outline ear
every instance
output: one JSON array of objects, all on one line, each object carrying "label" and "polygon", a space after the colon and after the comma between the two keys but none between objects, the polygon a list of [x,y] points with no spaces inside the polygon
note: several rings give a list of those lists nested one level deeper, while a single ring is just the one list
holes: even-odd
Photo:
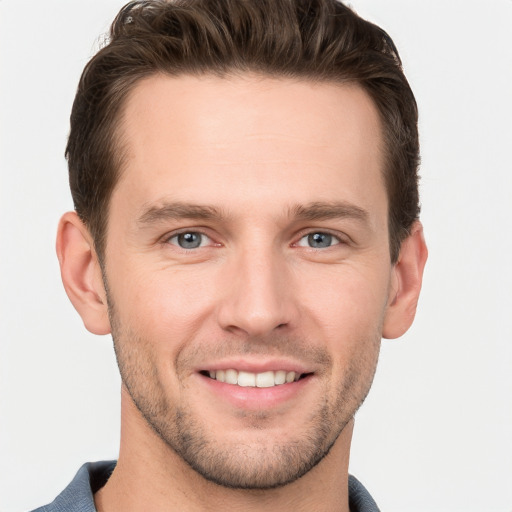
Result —
[{"label": "ear", "polygon": [[75,212],[68,212],[62,216],[58,227],[56,249],[61,271],[61,275],[65,290],[70,300],[82,319],[86,328],[93,334],[110,334],[110,325],[108,315],[108,309],[105,290],[100,266],[91,235],[86,227]]},{"label": "ear", "polygon": [[402,243],[398,260],[394,265],[387,310],[383,327],[383,337],[391,339],[398,338],[408,330],[414,319],[422,282],[423,273],[428,254],[421,223],[417,221],[413,226],[410,234]]}]

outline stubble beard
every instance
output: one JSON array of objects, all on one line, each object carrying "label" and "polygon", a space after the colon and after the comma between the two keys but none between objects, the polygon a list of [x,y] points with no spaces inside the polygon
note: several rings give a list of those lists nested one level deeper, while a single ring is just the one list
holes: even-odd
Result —
[{"label": "stubble beard", "polygon": [[[302,477],[325,457],[366,397],[371,385],[375,371],[380,343],[380,335],[373,341],[375,348],[371,361],[361,359],[352,363],[346,368],[343,381],[338,385],[335,399],[328,400],[328,394],[309,415],[303,426],[294,437],[274,443],[265,429],[265,414],[255,412],[248,421],[262,435],[253,437],[252,444],[231,442],[219,442],[207,421],[195,414],[186,403],[171,404],[159,377],[150,342],[127,329],[121,327],[118,316],[110,302],[109,309],[115,351],[123,383],[136,407],[151,428],[169,448],[202,477],[211,482],[227,488],[253,490],[265,490],[284,486]],[[330,360],[330,356],[316,349],[314,357]],[[269,346],[267,353],[275,352],[275,346]],[[258,342],[258,350],[262,350],[262,343]]]}]

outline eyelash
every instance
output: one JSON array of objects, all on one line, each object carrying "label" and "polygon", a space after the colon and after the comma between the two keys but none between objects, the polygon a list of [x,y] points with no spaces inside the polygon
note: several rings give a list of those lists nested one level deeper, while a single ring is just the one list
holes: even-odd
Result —
[{"label": "eyelash", "polygon": [[[312,230],[302,233],[298,241],[293,244],[295,246],[303,247],[307,249],[316,250],[323,250],[328,249],[335,246],[341,245],[345,245],[349,242],[340,235],[341,234],[336,234],[328,230],[323,230],[320,229],[316,230]],[[301,245],[300,242],[305,239],[306,239],[315,235],[321,235],[329,237],[333,243],[325,247],[313,247],[310,245]],[[312,240],[308,240],[309,243]]]},{"label": "eyelash", "polygon": [[[311,230],[313,231],[303,232],[297,242],[293,243],[292,246],[315,250],[324,250],[339,245],[347,244],[347,241],[338,234],[335,234],[327,230]],[[170,236],[166,236],[164,240],[164,244],[170,244],[185,251],[192,251],[204,247],[203,243],[205,238],[213,242],[212,238],[202,231],[198,230],[188,230],[184,229],[184,230],[174,233]],[[183,247],[179,245],[178,238],[182,235],[199,235],[201,238],[199,245],[196,247]],[[329,246],[321,247],[314,247],[310,245],[311,239],[307,240],[306,245],[302,245],[300,241],[316,235],[322,235],[328,237]],[[219,246],[222,244],[215,244],[215,241],[213,245]],[[171,242],[176,238],[176,243]]]},{"label": "eyelash", "polygon": [[[188,251],[203,247],[202,243],[204,238],[205,238],[213,242],[212,238],[202,231],[196,229],[194,230],[188,229],[190,230],[184,229],[183,231],[177,232],[165,237],[164,242],[166,244],[170,244],[175,246],[179,249],[183,250]],[[189,248],[180,246],[178,243],[172,243],[171,240],[175,239],[177,240],[179,236],[184,235],[199,235],[202,239],[200,245],[197,247],[193,247]],[[215,245],[221,245],[219,244],[214,244]]]}]

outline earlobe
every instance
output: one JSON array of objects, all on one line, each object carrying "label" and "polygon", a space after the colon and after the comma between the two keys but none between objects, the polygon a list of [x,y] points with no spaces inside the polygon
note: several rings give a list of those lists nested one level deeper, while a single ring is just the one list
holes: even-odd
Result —
[{"label": "earlobe", "polygon": [[94,334],[110,334],[110,325],[108,317],[108,309],[105,290],[102,278],[100,266],[89,231],[75,212],[68,212],[62,216],[59,223],[57,235],[56,249],[61,271],[61,275],[65,290],[74,307],[80,315],[86,328]]},{"label": "earlobe", "polygon": [[409,329],[414,319],[422,283],[423,273],[428,254],[421,223],[417,221],[413,226],[410,234],[402,243],[399,258],[393,269],[393,275],[388,306],[384,323],[382,337],[392,339],[400,337]]}]

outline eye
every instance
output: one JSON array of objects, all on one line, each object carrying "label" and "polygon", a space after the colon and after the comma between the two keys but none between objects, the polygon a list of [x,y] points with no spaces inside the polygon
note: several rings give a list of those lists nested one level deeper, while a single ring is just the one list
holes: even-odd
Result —
[{"label": "eye", "polygon": [[173,236],[168,239],[168,243],[179,246],[180,248],[187,249],[194,249],[205,246],[212,241],[205,235],[202,233],[189,231],[191,232],[184,232],[177,234]]},{"label": "eye", "polygon": [[317,249],[321,249],[330,247],[334,245],[338,245],[340,242],[339,238],[329,233],[321,232],[313,232],[306,235],[301,238],[297,244],[299,246],[304,247],[308,247]]}]

